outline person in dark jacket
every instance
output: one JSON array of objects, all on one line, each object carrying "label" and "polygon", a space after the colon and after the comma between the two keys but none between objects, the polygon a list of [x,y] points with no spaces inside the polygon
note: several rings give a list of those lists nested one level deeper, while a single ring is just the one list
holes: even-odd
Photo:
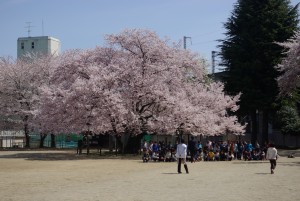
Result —
[{"label": "person in dark jacket", "polygon": [[195,156],[197,152],[197,148],[196,143],[194,139],[194,136],[192,136],[191,139],[188,144],[188,148],[190,155],[191,159],[191,163],[195,162]]},{"label": "person in dark jacket", "polygon": [[81,155],[82,153],[83,144],[83,140],[81,139],[79,139],[77,143],[77,154]]}]

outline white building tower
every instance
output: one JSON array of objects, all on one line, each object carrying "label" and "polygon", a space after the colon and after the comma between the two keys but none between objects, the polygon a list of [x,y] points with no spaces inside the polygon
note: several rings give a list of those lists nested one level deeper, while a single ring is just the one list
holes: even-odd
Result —
[{"label": "white building tower", "polygon": [[18,38],[17,45],[17,57],[20,58],[26,56],[26,54],[41,54],[41,55],[45,54],[57,56],[61,53],[60,52],[61,45],[59,40],[55,38],[47,36],[41,36],[37,37],[22,37]]}]

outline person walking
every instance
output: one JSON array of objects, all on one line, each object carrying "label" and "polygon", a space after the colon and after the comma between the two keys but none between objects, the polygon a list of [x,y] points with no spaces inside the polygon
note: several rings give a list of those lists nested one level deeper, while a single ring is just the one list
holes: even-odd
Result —
[{"label": "person walking", "polygon": [[269,148],[267,150],[266,159],[270,161],[270,166],[271,164],[270,170],[271,168],[271,174],[274,174],[274,171],[276,167],[276,163],[277,157],[278,155],[277,150],[274,145],[274,144],[271,143],[269,146]]},{"label": "person walking", "polygon": [[77,142],[77,154],[80,155],[82,154],[83,142],[82,138],[81,140],[80,138]]},{"label": "person walking", "polygon": [[188,168],[186,162],[187,150],[187,146],[184,142],[184,139],[181,139],[180,142],[181,143],[177,145],[176,154],[176,156],[178,160],[178,170],[177,168],[178,174],[179,174],[183,173],[181,171],[181,163],[184,163],[184,167],[187,174],[189,173]]}]

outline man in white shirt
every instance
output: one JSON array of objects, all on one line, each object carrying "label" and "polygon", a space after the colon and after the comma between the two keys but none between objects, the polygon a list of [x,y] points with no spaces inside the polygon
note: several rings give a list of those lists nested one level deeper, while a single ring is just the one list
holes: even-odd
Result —
[{"label": "man in white shirt", "polygon": [[184,144],[184,139],[181,139],[180,144],[177,145],[176,158],[177,156],[178,162],[178,174],[179,174],[183,173],[181,171],[181,165],[182,161],[184,163],[184,167],[186,171],[187,175],[189,173],[188,168],[186,162],[187,150],[187,146],[188,145]]},{"label": "man in white shirt", "polygon": [[271,167],[271,174],[274,174],[274,170],[276,167],[276,163],[277,157],[278,155],[277,150],[274,145],[274,144],[271,143],[269,146],[268,151],[267,149],[266,159],[270,161]]}]

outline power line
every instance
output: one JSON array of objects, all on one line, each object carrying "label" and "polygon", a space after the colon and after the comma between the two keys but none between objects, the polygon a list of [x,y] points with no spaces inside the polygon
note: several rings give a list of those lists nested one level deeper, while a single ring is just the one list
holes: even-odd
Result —
[{"label": "power line", "polygon": [[208,41],[205,41],[193,43],[193,45],[205,44],[208,43],[217,42],[217,40],[212,40]]},{"label": "power line", "polygon": [[208,35],[209,35],[213,33],[219,33],[220,30],[214,30],[216,31],[212,31],[200,34],[193,36],[191,37],[196,38],[203,36]]}]

